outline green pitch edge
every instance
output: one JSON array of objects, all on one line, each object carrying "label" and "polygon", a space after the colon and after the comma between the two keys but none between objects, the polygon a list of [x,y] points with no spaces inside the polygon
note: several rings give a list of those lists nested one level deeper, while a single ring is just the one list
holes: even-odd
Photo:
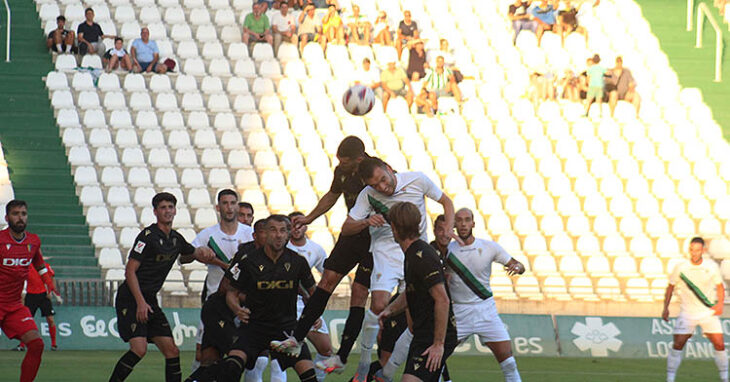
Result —
[{"label": "green pitch edge", "polygon": [[44,36],[34,2],[30,0],[10,0],[12,19],[11,63],[5,62],[5,10],[2,9],[0,21],[0,113],[0,140],[8,166],[16,198],[23,199],[29,203],[29,231],[39,234],[43,244],[44,255],[51,258],[50,262],[54,267],[59,278],[100,278],[100,271],[89,236],[89,230],[76,194],[71,172],[42,77],[53,69],[51,57],[45,48]]},{"label": "green pitch edge", "polygon": [[[722,82],[718,83],[713,82],[714,76],[715,50],[715,31],[707,20],[703,30],[703,48],[695,48],[696,30],[686,32],[686,1],[648,0],[636,0],[642,9],[643,16],[649,21],[651,29],[658,38],[662,49],[668,56],[671,65],[678,75],[681,85],[685,87],[695,87],[701,89],[705,103],[711,108],[714,119],[722,126],[725,139],[730,139],[730,71],[730,52],[728,24],[723,23],[716,8],[711,0],[696,1],[695,5],[705,1],[715,18],[722,25],[724,50],[722,65]],[[696,13],[692,21],[696,24]]]}]

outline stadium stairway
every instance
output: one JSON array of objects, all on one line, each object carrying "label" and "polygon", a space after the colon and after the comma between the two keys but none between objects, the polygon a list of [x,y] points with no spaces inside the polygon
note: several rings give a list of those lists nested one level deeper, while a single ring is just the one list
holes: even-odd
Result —
[{"label": "stadium stairway", "polygon": [[[58,278],[100,278],[100,273],[89,236],[89,231],[75,189],[64,147],[58,134],[58,130],[42,78],[53,68],[48,56],[34,3],[28,1],[10,0],[12,12],[12,26],[11,63],[0,62],[0,82],[3,90],[0,94],[0,136],[16,198],[23,199],[29,203],[29,231],[39,234],[42,241],[44,254],[55,269]],[[2,40],[5,41],[5,25],[2,26]],[[1,57],[5,58],[5,47],[3,43]]]}]

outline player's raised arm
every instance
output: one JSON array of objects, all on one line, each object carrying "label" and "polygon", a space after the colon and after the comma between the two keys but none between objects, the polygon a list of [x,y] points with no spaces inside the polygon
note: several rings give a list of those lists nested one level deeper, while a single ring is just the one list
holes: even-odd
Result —
[{"label": "player's raised arm", "polygon": [[329,190],[318,202],[314,208],[308,215],[304,216],[296,216],[292,218],[292,224],[294,229],[302,225],[306,225],[310,224],[319,217],[330,210],[336,203],[342,193],[337,193]]},{"label": "player's raised arm", "polygon": [[357,197],[356,203],[350,211],[342,227],[341,234],[347,236],[354,235],[371,226],[378,227],[385,225],[387,223],[382,214],[372,214],[375,212],[368,201],[368,188],[364,188]]}]

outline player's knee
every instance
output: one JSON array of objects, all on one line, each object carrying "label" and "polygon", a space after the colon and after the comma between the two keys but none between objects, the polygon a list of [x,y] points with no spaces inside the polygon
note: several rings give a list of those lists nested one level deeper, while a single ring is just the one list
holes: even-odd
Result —
[{"label": "player's knee", "polygon": [[179,350],[177,347],[177,346],[172,345],[166,349],[164,353],[166,359],[167,358],[172,358],[179,357]]},{"label": "player's knee", "polygon": [[36,338],[32,340],[31,340],[26,343],[27,351],[30,353],[36,354],[37,355],[42,353],[44,349],[44,343],[42,339],[40,338]]},{"label": "player's knee", "polygon": [[140,359],[144,357],[146,355],[147,349],[146,344],[142,345],[139,345],[135,344],[130,346],[130,350],[137,355]]}]

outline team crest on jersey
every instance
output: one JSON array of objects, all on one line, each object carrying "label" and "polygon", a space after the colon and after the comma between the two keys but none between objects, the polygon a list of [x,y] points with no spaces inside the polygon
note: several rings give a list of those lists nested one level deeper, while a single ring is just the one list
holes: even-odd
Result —
[{"label": "team crest on jersey", "polygon": [[161,247],[164,243],[163,239],[161,237],[159,240],[160,245]]},{"label": "team crest on jersey", "polygon": [[173,237],[172,240],[173,246],[177,246],[177,237]]},{"label": "team crest on jersey", "polygon": [[27,246],[28,252],[31,252],[32,248],[32,244],[28,244]]},{"label": "team crest on jersey", "polygon": [[287,272],[290,270],[291,266],[291,264],[287,262],[287,263],[284,264],[284,267]]},{"label": "team crest on jersey", "polygon": [[346,179],[346,175],[345,177],[344,175],[340,177],[340,182],[343,183],[344,183]]},{"label": "team crest on jersey", "polygon": [[380,279],[382,275],[381,273],[378,273],[374,276],[376,276],[376,280],[379,280]]},{"label": "team crest on jersey", "polygon": [[7,245],[6,243],[6,250],[9,250],[11,246],[12,245],[8,243]]},{"label": "team crest on jersey", "polygon": [[259,270],[262,271],[263,271],[264,267],[264,265],[259,265]]},{"label": "team crest on jersey", "polygon": [[132,332],[134,332],[136,329],[137,325],[136,323],[132,323],[130,327]]},{"label": "team crest on jersey", "polygon": [[422,258],[423,252],[424,251],[418,251],[417,253],[416,251],[416,256],[420,258]]},{"label": "team crest on jersey", "polygon": [[146,230],[145,231],[145,236],[147,236],[152,232],[148,229]]},{"label": "team crest on jersey", "polygon": [[218,322],[218,323],[221,328],[223,328],[225,324],[226,323],[222,320]]},{"label": "team crest on jersey", "polygon": [[134,251],[140,254],[142,254],[144,249],[146,245],[146,243],[142,241],[138,241],[134,248]]}]

